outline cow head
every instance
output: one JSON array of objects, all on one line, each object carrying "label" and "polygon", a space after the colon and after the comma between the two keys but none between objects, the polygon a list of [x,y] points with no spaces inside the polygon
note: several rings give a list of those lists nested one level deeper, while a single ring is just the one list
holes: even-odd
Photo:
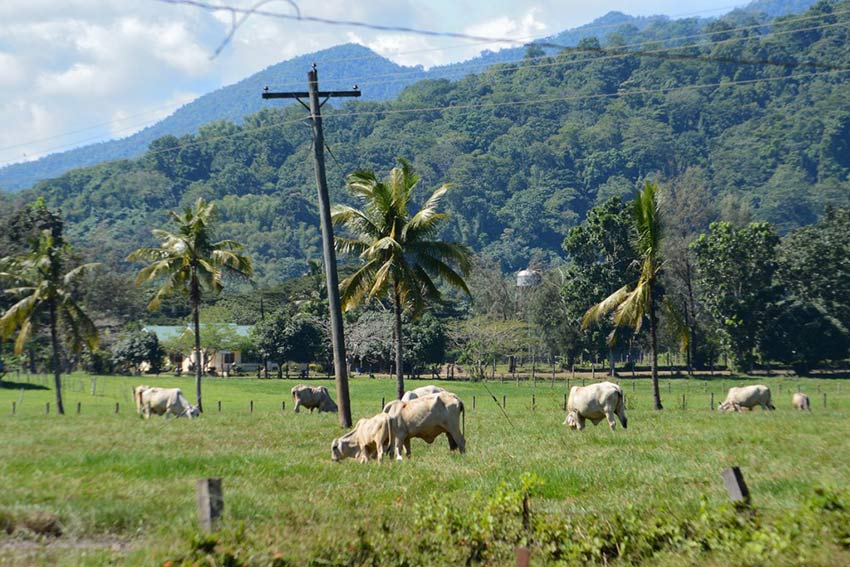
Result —
[{"label": "cow head", "polygon": [[338,462],[346,458],[354,458],[359,456],[359,446],[346,436],[342,437],[334,440],[332,444],[332,453],[331,457],[333,462]]},{"label": "cow head", "polygon": [[200,409],[197,407],[199,406],[189,405],[186,411],[186,415],[190,418],[194,418],[199,416],[200,414]]},{"label": "cow head", "polygon": [[570,411],[567,415],[564,423],[568,425],[572,429],[578,429],[578,419],[577,415],[575,411]]}]

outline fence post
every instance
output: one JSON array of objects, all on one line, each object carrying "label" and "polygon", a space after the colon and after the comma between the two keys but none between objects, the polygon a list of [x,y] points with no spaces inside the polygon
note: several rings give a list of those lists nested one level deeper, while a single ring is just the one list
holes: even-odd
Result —
[{"label": "fence post", "polygon": [[250,400],[249,405],[249,409],[250,413],[253,413],[254,405],[254,404],[253,400]]},{"label": "fence post", "polygon": [[217,408],[219,413],[221,413],[221,403],[220,399],[217,403]]},{"label": "fence post", "polygon": [[285,411],[285,401],[282,401],[281,404],[281,410],[284,411]]},{"label": "fence post", "polygon": [[199,523],[202,530],[208,533],[212,531],[215,524],[222,514],[224,507],[221,478],[205,478],[197,481],[197,498]]},{"label": "fence post", "polygon": [[567,407],[567,394],[564,394],[563,399],[564,397],[563,406],[563,411],[566,411]]},{"label": "fence post", "polygon": [[536,408],[536,398],[535,394],[532,394],[532,410],[535,410]]},{"label": "fence post", "polygon": [[476,396],[473,396],[472,402],[472,408],[475,409],[476,407]]},{"label": "fence post", "polygon": [[381,410],[382,412],[386,404],[385,403],[385,397],[382,396],[381,401]]},{"label": "fence post", "polygon": [[825,392],[823,392],[823,406],[825,410],[827,407],[827,393]]},{"label": "fence post", "polygon": [[81,413],[81,402],[77,402],[77,415],[80,415]]},{"label": "fence post", "polygon": [[506,397],[507,396],[503,395],[503,410],[506,406]]},{"label": "fence post", "polygon": [[119,412],[119,402],[116,402],[115,405],[115,414],[118,414]]},{"label": "fence post", "polygon": [[48,401],[45,406],[46,412],[46,414],[49,414],[50,412],[50,404]]},{"label": "fence post", "polygon": [[681,406],[682,410],[685,410],[686,408],[686,395],[684,394],[682,394],[681,402]]},{"label": "fence post", "polygon": [[750,499],[750,494],[747,486],[744,480],[742,472],[738,466],[734,466],[724,470],[721,474],[730,499],[735,502],[740,502],[749,503]]},{"label": "fence post", "polygon": [[13,416],[16,415],[16,402],[14,401],[12,401],[12,414]]},{"label": "fence post", "polygon": [[96,377],[91,378],[90,395],[95,397],[96,393]]},{"label": "fence post", "polygon": [[714,394],[715,393],[711,392],[710,397],[710,410],[714,411]]}]

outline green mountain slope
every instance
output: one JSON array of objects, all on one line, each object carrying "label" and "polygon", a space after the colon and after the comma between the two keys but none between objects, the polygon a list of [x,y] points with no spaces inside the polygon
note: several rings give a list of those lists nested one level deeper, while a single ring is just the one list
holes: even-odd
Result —
[{"label": "green mountain slope", "polygon": [[[425,78],[458,80],[470,72],[480,72],[497,63],[515,62],[522,59],[526,49],[521,47],[494,52],[485,50],[480,56],[461,63],[432,68],[426,71],[419,67],[402,67],[359,45],[346,44],[273,65],[245,79],[207,94],[185,105],[163,120],[126,138],[86,146],[50,155],[35,161],[0,167],[0,190],[15,191],[31,186],[38,181],[58,176],[74,168],[141,155],[152,141],[166,135],[180,136],[196,132],[203,125],[216,120],[225,119],[240,123],[244,116],[258,111],[264,106],[257,93],[267,84],[284,89],[295,90],[303,87],[307,70],[313,61],[321,67],[320,80],[324,88],[335,89],[350,88],[352,82],[369,82],[362,90],[364,100],[388,100],[397,96],[405,87]],[[595,36],[603,38],[623,28],[641,30],[656,24],[670,23],[665,16],[635,17],[616,12],[612,12],[586,25],[565,31],[539,41],[573,47],[584,38]],[[754,0],[750,9],[776,15],[800,10],[812,4],[814,0]],[[694,18],[678,21],[679,35],[686,30],[694,33],[708,23],[707,19]],[[662,36],[671,32],[669,26],[660,28]]]},{"label": "green mountain slope", "polygon": [[[727,195],[784,230],[814,221],[828,203],[847,204],[850,169],[850,72],[731,63],[728,58],[784,62],[806,61],[845,66],[850,58],[850,0],[835,4],[819,3],[801,19],[783,17],[768,30],[748,26],[745,15],[711,23],[705,30],[713,33],[687,49],[687,53],[717,61],[682,61],[630,55],[614,57],[567,51],[498,66],[459,81],[425,80],[405,89],[396,100],[385,102],[356,101],[328,111],[325,123],[332,200],[345,201],[344,174],[362,166],[385,173],[397,155],[411,158],[430,187],[446,181],[457,185],[446,199],[452,218],[447,234],[500,261],[507,270],[522,267],[535,255],[544,259],[558,254],[563,237],[595,203],[612,195],[630,195],[646,178],[670,179],[691,168],[718,199]],[[18,199],[43,195],[51,205],[62,207],[70,234],[90,257],[121,267],[126,252],[150,240],[149,228],[166,223],[165,212],[203,197],[217,201],[223,218],[221,236],[243,241],[255,260],[259,280],[271,282],[305,272],[307,259],[320,257],[309,133],[300,106],[281,109],[269,108],[246,118],[241,125],[225,121],[207,124],[195,135],[159,138],[140,160],[108,163],[72,171],[57,179],[41,183]],[[668,25],[668,37],[680,37],[681,22],[665,22],[644,29],[623,29],[612,41],[634,43],[658,37]]]}]

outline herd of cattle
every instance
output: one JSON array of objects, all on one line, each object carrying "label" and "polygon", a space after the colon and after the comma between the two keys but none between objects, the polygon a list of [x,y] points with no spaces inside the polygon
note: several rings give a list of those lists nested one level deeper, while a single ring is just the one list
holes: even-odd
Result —
[{"label": "herd of cattle", "polygon": [[[464,422],[465,411],[463,402],[457,395],[437,386],[429,385],[405,393],[402,399],[389,402],[378,415],[359,420],[351,431],[332,442],[331,453],[333,462],[352,457],[363,463],[374,459],[381,461],[386,453],[398,460],[403,460],[402,453],[410,457],[410,439],[421,438],[430,444],[443,433],[447,435],[450,449],[465,453]],[[605,419],[614,431],[617,419],[625,430],[628,422],[625,412],[625,397],[620,386],[609,381],[596,384],[572,387],[567,401],[565,425],[573,429],[584,430],[586,419],[596,425]],[[139,414],[149,419],[151,414],[193,418],[199,415],[199,409],[189,403],[179,388],[162,388],[143,385],[133,388],[134,401]],[[770,390],[765,384],[730,388],[726,398],[718,407],[719,411],[749,411],[758,406],[765,410],[774,410]],[[297,385],[291,389],[296,414],[301,407],[322,412],[337,412],[338,408],[326,388]],[[793,395],[792,404],[795,409],[811,411],[809,396],[798,392]]]}]

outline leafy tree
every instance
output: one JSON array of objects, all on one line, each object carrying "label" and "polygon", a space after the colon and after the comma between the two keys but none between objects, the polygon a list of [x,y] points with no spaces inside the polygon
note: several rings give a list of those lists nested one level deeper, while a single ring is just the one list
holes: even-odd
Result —
[{"label": "leafy tree", "polygon": [[316,360],[325,350],[325,338],[321,330],[307,313],[295,313],[291,308],[284,308],[275,312],[269,317],[255,325],[251,333],[251,339],[258,352],[263,358],[276,361],[281,369],[290,361],[305,363]]},{"label": "leafy tree", "polygon": [[159,229],[154,229],[152,234],[161,242],[158,248],[140,248],[128,256],[129,261],[150,261],[148,265],[141,269],[136,279],[137,283],[166,278],[149,304],[149,309],[156,310],[164,297],[179,291],[188,296],[193,318],[196,383],[196,404],[202,412],[201,385],[202,370],[199,313],[203,289],[218,294],[223,288],[222,280],[225,274],[248,277],[253,273],[251,260],[238,252],[242,245],[232,240],[213,241],[212,223],[215,215],[215,205],[199,198],[194,207],[187,207],[182,214],[171,212],[171,218],[178,224],[178,232],[172,233]]},{"label": "leafy tree", "polygon": [[[563,284],[559,294],[559,301],[551,305],[552,309],[562,308],[559,315],[564,321],[573,323],[573,329],[578,330],[582,327],[580,323],[587,309],[627,283],[638,277],[636,252],[633,243],[633,212],[619,197],[613,197],[590,210],[584,223],[571,229],[562,246],[568,257],[568,264],[560,269]],[[613,351],[615,344],[610,342],[606,345],[606,338],[614,328],[607,320],[600,319],[592,329],[582,329],[582,335],[575,335],[576,343],[567,347],[566,353],[572,352],[575,356],[583,351],[595,358],[609,352],[613,373]],[[542,322],[550,318],[538,308],[537,319]],[[556,329],[562,339],[570,339],[569,335]]]},{"label": "leafy tree", "polygon": [[50,333],[56,402],[58,414],[64,414],[61,383],[61,356],[62,346],[60,336],[64,334],[72,352],[80,352],[85,344],[92,350],[97,349],[98,339],[97,329],[76,300],[74,284],[93,268],[95,264],[83,264],[66,272],[63,257],[68,251],[61,241],[61,224],[57,230],[43,229],[31,253],[22,256],[6,257],[0,260],[0,280],[7,284],[6,293],[16,298],[17,302],[6,310],[0,318],[0,337],[6,339],[18,332],[14,347],[15,354],[20,355],[36,327],[46,318]]},{"label": "leafy tree", "polygon": [[163,360],[166,355],[166,351],[160,344],[156,334],[139,329],[131,329],[111,348],[114,362],[119,365],[126,371],[132,373],[144,362],[150,363],[150,372],[159,373],[162,369]]},{"label": "leafy tree", "polygon": [[850,208],[837,209],[829,208],[824,216],[817,224],[794,231],[785,238],[780,245],[778,273],[780,280],[794,297],[811,305],[824,315],[834,318],[846,334],[850,328]]},{"label": "leafy tree", "polygon": [[833,317],[827,316],[810,304],[793,301],[774,304],[768,314],[769,323],[760,337],[759,347],[764,356],[790,365],[798,376],[805,375],[819,363],[829,360],[841,360],[847,358],[850,347],[850,338]]},{"label": "leafy tree", "polygon": [[359,210],[349,206],[337,205],[332,212],[332,222],[348,227],[354,238],[336,238],[336,245],[341,252],[358,254],[364,263],[356,272],[341,283],[341,296],[344,309],[349,310],[366,297],[381,298],[389,295],[393,305],[397,390],[398,399],[404,395],[402,362],[403,358],[402,314],[406,310],[415,318],[421,314],[428,302],[440,301],[442,295],[432,279],[435,275],[450,285],[469,293],[463,277],[471,269],[470,252],[464,245],[436,240],[439,225],[449,216],[436,210],[450,186],[444,185],[436,189],[416,214],[411,215],[408,209],[419,179],[408,162],[400,159],[399,166],[392,169],[386,182],[378,181],[373,172],[363,170],[350,174],[348,187],[363,202],[364,208]]},{"label": "leafy tree", "polygon": [[650,334],[651,366],[654,406],[656,410],[662,409],[658,380],[657,360],[658,356],[658,312],[662,295],[659,279],[663,264],[661,255],[662,225],[657,193],[659,187],[648,182],[632,204],[632,217],[635,239],[635,247],[640,261],[640,274],[636,282],[625,285],[588,310],[581,324],[586,327],[612,312],[615,328],[611,335],[611,342],[616,338],[617,329],[621,327],[629,327],[637,333],[641,330],[644,320],[648,321]]},{"label": "leafy tree", "polygon": [[710,225],[709,232],[700,236],[693,244],[699,274],[698,279],[700,297],[718,329],[723,347],[731,353],[735,368],[746,371],[751,370],[754,363],[754,350],[767,323],[770,308],[779,298],[779,291],[774,283],[774,274],[777,266],[776,251],[779,239],[771,225],[762,222],[752,223],[743,228],[737,229],[727,222],[715,222]]}]

